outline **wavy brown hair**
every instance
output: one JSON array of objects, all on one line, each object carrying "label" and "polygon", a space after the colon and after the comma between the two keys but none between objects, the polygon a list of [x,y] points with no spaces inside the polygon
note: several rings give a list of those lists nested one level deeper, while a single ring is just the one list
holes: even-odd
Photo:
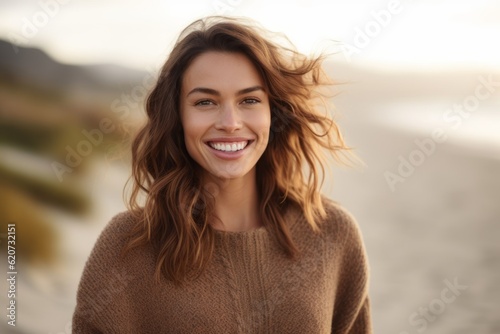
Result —
[{"label": "wavy brown hair", "polygon": [[[206,267],[213,255],[215,247],[215,232],[211,225],[214,218],[214,194],[201,181],[199,167],[186,150],[180,115],[180,94],[183,75],[194,59],[205,52],[212,51],[240,53],[249,58],[262,76],[271,106],[271,118],[270,139],[266,149],[256,166],[261,218],[263,223],[274,235],[288,257],[295,260],[300,253],[294,243],[284,218],[289,206],[295,206],[299,208],[314,231],[319,231],[318,223],[325,214],[320,195],[320,188],[323,182],[325,162],[323,151],[328,151],[339,160],[339,154],[347,149],[336,125],[324,107],[324,95],[320,89],[332,84],[321,69],[322,57],[305,57],[292,47],[272,42],[266,31],[252,24],[221,17],[210,17],[193,22],[181,34],[162,68],[156,84],[146,101],[147,123],[139,132],[132,145],[132,191],[129,202],[129,208],[135,215],[139,222],[131,232],[131,239],[125,248],[125,252],[142,245],[151,244],[157,256],[155,277],[158,282],[163,277],[179,284],[194,273],[199,275]],[[144,195],[145,202],[141,204],[140,195]]]}]

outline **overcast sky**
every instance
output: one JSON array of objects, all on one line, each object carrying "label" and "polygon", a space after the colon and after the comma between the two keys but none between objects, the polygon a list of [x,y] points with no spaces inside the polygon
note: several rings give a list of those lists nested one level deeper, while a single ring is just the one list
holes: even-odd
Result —
[{"label": "overcast sky", "polygon": [[[340,51],[336,59],[389,68],[411,67],[432,68],[500,68],[500,0],[467,0],[463,1],[423,0],[357,0],[345,1],[313,0],[278,1],[250,0],[196,0],[192,1],[150,0],[137,1],[125,0],[68,0],[12,1],[0,0],[0,38],[11,40],[18,44],[41,47],[58,60],[69,63],[114,63],[143,69],[152,66],[157,67],[164,59],[178,34],[187,24],[202,16],[220,14],[250,17],[268,29],[285,33],[302,52],[318,51],[326,47],[331,51]],[[343,42],[344,48],[334,47],[331,41]]]}]

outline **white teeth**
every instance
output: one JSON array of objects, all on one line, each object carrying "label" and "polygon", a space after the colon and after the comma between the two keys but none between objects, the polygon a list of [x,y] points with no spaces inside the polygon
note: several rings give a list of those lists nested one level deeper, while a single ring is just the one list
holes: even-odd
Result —
[{"label": "white teeth", "polygon": [[220,151],[231,152],[235,152],[243,149],[247,146],[248,142],[249,141],[242,141],[244,142],[225,143],[209,142],[209,145],[213,148]]}]

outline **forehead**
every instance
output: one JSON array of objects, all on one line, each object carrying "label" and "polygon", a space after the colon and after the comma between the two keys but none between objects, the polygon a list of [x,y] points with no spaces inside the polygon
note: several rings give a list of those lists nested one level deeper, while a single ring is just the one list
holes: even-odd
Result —
[{"label": "forehead", "polygon": [[249,87],[257,85],[263,86],[263,80],[258,70],[248,57],[240,53],[234,53],[210,51],[202,54],[195,58],[185,72],[182,80],[183,91],[197,87],[205,87],[220,90],[237,91]]}]

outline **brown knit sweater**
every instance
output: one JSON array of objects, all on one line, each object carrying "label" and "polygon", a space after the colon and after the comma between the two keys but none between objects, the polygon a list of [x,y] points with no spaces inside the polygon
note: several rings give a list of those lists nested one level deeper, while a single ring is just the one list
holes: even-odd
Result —
[{"label": "brown knit sweater", "polygon": [[368,271],[367,260],[359,229],[352,216],[339,206],[328,201],[326,205],[328,217],[321,227],[321,234],[314,233],[300,212],[292,209],[285,213],[293,239],[301,252],[301,257],[295,262],[287,258],[277,242],[266,227],[244,232],[216,232],[216,252],[214,258],[203,275],[180,288],[165,280],[158,284],[154,283],[155,256],[150,247],[137,248],[123,259],[118,255],[126,240],[126,234],[134,223],[129,212],[121,213],[114,217],[101,234],[86,264],[78,290],[77,304],[73,317],[73,333],[243,333],[297,333],[304,334],[327,333],[371,333],[370,308],[368,294]]}]

